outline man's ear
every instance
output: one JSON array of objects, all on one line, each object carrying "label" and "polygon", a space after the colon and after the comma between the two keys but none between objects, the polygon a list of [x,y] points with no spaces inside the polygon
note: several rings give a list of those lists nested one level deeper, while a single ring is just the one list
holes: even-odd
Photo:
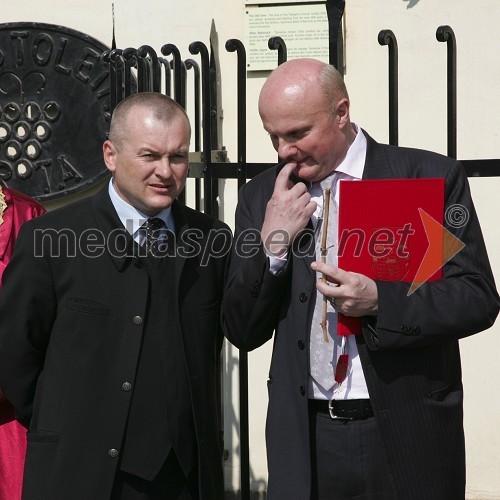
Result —
[{"label": "man's ear", "polygon": [[111,173],[114,173],[116,169],[116,148],[110,140],[106,140],[103,144],[103,156],[105,164],[108,169]]},{"label": "man's ear", "polygon": [[336,109],[336,118],[339,122],[339,126],[342,127],[347,123],[349,122],[349,100],[345,98],[342,98],[338,103]]}]

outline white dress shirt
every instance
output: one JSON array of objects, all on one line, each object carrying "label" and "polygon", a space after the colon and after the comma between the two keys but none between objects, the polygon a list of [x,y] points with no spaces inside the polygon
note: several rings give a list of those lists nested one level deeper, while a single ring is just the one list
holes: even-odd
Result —
[{"label": "white dress shirt", "polygon": [[[369,396],[364,375],[358,353],[355,336],[351,335],[344,338],[334,335],[335,340],[338,344],[338,353],[340,353],[342,342],[346,342],[345,353],[349,355],[349,362],[347,376],[342,384],[335,383],[332,389],[326,391],[309,375],[308,397],[316,399],[367,399]],[[334,200],[341,209],[341,200],[339,194],[339,182],[360,180],[363,174],[366,156],[367,142],[362,130],[353,123],[352,125],[357,133],[355,139],[351,145],[344,159],[336,169],[336,180],[333,188]],[[318,182],[308,186],[312,201],[316,202],[317,208],[311,219],[314,227],[323,213],[323,192]],[[270,271],[276,274],[286,263],[287,255],[278,258],[267,252],[270,260]],[[329,321],[329,332],[333,327],[336,331],[337,315],[335,312]],[[321,273],[317,273],[317,278],[321,278]],[[321,296],[318,292],[318,300],[321,300]]]}]

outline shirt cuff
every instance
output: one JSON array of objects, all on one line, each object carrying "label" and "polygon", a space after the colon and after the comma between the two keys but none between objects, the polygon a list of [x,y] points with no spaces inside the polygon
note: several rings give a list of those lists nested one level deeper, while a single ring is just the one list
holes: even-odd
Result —
[{"label": "shirt cuff", "polygon": [[264,251],[269,260],[269,270],[273,275],[277,275],[281,274],[285,267],[288,260],[288,251],[284,254],[282,256],[278,257],[268,251],[268,249],[264,247]]}]

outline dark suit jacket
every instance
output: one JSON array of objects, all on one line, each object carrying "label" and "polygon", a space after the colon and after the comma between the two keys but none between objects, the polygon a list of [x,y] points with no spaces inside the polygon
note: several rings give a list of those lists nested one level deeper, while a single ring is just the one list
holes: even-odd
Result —
[{"label": "dark suit jacket", "polygon": [[[108,195],[106,187],[93,197],[50,213],[23,226],[18,238],[13,258],[5,273],[5,285],[0,298],[0,384],[21,417],[30,422],[25,479],[25,499],[109,499],[119,457],[110,456],[109,449],[120,450],[133,391],[123,390],[122,385],[135,379],[148,300],[148,277],[146,269],[133,254],[134,243],[120,222]],[[200,498],[212,500],[223,496],[223,482],[217,397],[218,364],[222,338],[219,315],[226,258],[221,250],[224,238],[214,239],[218,229],[230,237],[228,226],[205,215],[174,203],[173,210],[177,234],[175,273],[165,279],[165,286],[173,286],[177,291],[174,309],[178,311],[182,334],[182,348],[189,376],[191,399],[199,451]],[[210,249],[220,257],[208,259]]]},{"label": "dark suit jacket", "polygon": [[[364,318],[363,335],[357,336],[358,349],[395,493],[400,500],[457,500],[464,497],[465,473],[461,370],[458,340],[490,327],[498,313],[499,301],[482,236],[463,169],[457,161],[429,152],[381,145],[367,136],[368,144],[364,178],[394,178],[441,177],[446,179],[446,206],[462,204],[470,217],[462,228],[447,228],[465,243],[465,248],[445,265],[443,280],[425,284],[408,298],[408,283],[378,281],[379,309],[378,318]],[[234,245],[223,306],[223,322],[227,338],[241,349],[252,350],[274,337],[274,345],[268,383],[269,401],[266,432],[269,474],[268,499],[309,500],[311,487],[307,392],[309,363],[308,340],[316,292],[315,275],[310,268],[312,257],[298,257],[308,252],[295,243],[284,273],[274,277],[268,270],[267,258],[261,248],[252,256],[242,246],[241,233],[252,228],[261,229],[267,203],[273,191],[276,174],[275,169],[262,174],[241,189],[237,212]],[[302,238],[300,244],[307,247],[308,238]]]}]

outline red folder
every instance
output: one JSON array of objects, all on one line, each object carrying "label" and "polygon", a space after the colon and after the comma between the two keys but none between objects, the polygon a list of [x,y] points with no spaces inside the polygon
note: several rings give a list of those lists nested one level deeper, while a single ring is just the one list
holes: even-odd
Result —
[{"label": "red folder", "polygon": [[[424,179],[407,179],[340,181],[338,249],[338,267],[344,270],[363,274],[375,280],[411,282],[409,295],[425,282],[439,279],[442,275],[443,256],[444,178],[426,178]],[[338,314],[338,335],[345,335],[362,333],[359,319]]]}]

